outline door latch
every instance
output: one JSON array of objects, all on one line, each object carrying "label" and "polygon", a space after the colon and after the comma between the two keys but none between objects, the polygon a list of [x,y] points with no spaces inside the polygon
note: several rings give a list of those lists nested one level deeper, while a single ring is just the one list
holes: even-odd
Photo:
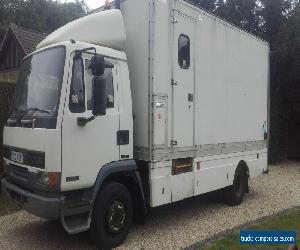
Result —
[{"label": "door latch", "polygon": [[171,81],[171,85],[173,86],[177,86],[179,83],[177,80],[173,79]]},{"label": "door latch", "polygon": [[172,21],[173,24],[177,24],[178,22],[173,15],[171,22]]}]

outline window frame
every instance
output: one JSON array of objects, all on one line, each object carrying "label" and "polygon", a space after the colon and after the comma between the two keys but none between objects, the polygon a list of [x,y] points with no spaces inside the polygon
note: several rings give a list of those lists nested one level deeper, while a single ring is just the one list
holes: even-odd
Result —
[{"label": "window frame", "polygon": [[[181,33],[179,36],[178,41],[178,52],[177,50],[178,56],[178,65],[181,67],[179,68],[186,69],[190,69],[191,63],[191,41],[189,36],[185,34]],[[188,66],[184,67],[181,63],[180,58],[180,40],[183,36],[184,37],[188,39],[189,51]]]},{"label": "window frame", "polygon": [[[104,70],[108,70],[107,69],[111,71],[110,73],[111,73],[112,80],[111,82],[113,94],[113,104],[112,106],[108,106],[108,100],[106,99],[106,106],[107,110],[112,109],[116,108],[115,107],[115,80],[114,73],[115,64],[113,64],[114,66],[113,68],[108,68]],[[106,88],[108,91],[107,77],[106,79]],[[108,93],[106,93],[106,97],[107,99],[108,97]]]},{"label": "window frame", "polygon": [[[86,112],[86,88],[85,83],[84,66],[84,61],[82,57],[78,56],[75,55],[73,58],[72,75],[71,83],[70,85],[69,102],[69,109],[71,113],[78,114]],[[79,108],[74,108],[74,110],[72,110],[71,105],[72,105],[71,98],[72,91],[73,87],[74,73],[75,64],[75,60],[79,60],[78,59],[81,61],[82,73],[82,78],[83,90],[83,94],[82,94],[84,99],[83,102],[83,107]],[[77,57],[79,58],[76,58]]]},{"label": "window frame", "polygon": [[[115,77],[115,73],[114,69],[115,69],[117,65],[113,62],[108,61],[106,60],[111,58],[104,56],[106,64],[107,63],[109,63],[113,65],[113,68],[110,69],[111,70],[112,78],[113,99],[113,106],[110,106],[106,105],[106,109],[108,110],[117,108],[116,107],[116,88]],[[86,60],[91,60],[88,56],[84,56],[85,54],[88,55],[93,56],[94,54],[86,52],[84,53],[83,53],[82,57],[84,65],[83,66],[84,73],[85,87],[85,95],[86,99],[85,101],[86,107],[86,111],[91,111],[92,109],[93,108],[89,109],[88,102],[89,100],[87,88],[88,84],[86,82],[87,78],[86,80],[87,75],[86,73],[87,69],[86,64]],[[91,83],[92,85],[90,86],[93,86],[93,81]],[[107,70],[110,68],[108,68],[104,69]],[[96,53],[98,54],[96,55],[102,55],[100,54]],[[91,91],[92,95],[94,94]],[[109,96],[107,95],[106,95],[107,97]]]}]

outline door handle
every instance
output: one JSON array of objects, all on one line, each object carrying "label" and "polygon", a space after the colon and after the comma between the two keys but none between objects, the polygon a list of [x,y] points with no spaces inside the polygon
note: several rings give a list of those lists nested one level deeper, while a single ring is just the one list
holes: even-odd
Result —
[{"label": "door handle", "polygon": [[88,123],[94,120],[95,120],[96,117],[94,116],[89,117],[91,118],[79,117],[77,119],[77,124],[79,127],[83,127]]}]

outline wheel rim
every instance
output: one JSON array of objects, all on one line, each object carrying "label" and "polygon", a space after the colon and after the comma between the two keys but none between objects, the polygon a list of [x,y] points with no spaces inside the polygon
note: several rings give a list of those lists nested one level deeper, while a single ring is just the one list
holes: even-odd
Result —
[{"label": "wheel rim", "polygon": [[126,216],[126,211],[125,206],[121,201],[117,200],[116,200],[112,202],[107,211],[106,220],[106,224],[108,231],[109,232],[113,234],[118,234],[124,228]]}]

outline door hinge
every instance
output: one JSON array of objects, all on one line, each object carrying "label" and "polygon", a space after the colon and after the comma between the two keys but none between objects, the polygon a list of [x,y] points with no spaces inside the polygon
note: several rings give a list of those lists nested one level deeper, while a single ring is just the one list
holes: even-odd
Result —
[{"label": "door hinge", "polygon": [[177,80],[173,79],[171,79],[171,85],[173,86],[177,86],[179,83]]},{"label": "door hinge", "polygon": [[173,140],[171,142],[171,146],[177,146],[178,144],[178,142]]}]

